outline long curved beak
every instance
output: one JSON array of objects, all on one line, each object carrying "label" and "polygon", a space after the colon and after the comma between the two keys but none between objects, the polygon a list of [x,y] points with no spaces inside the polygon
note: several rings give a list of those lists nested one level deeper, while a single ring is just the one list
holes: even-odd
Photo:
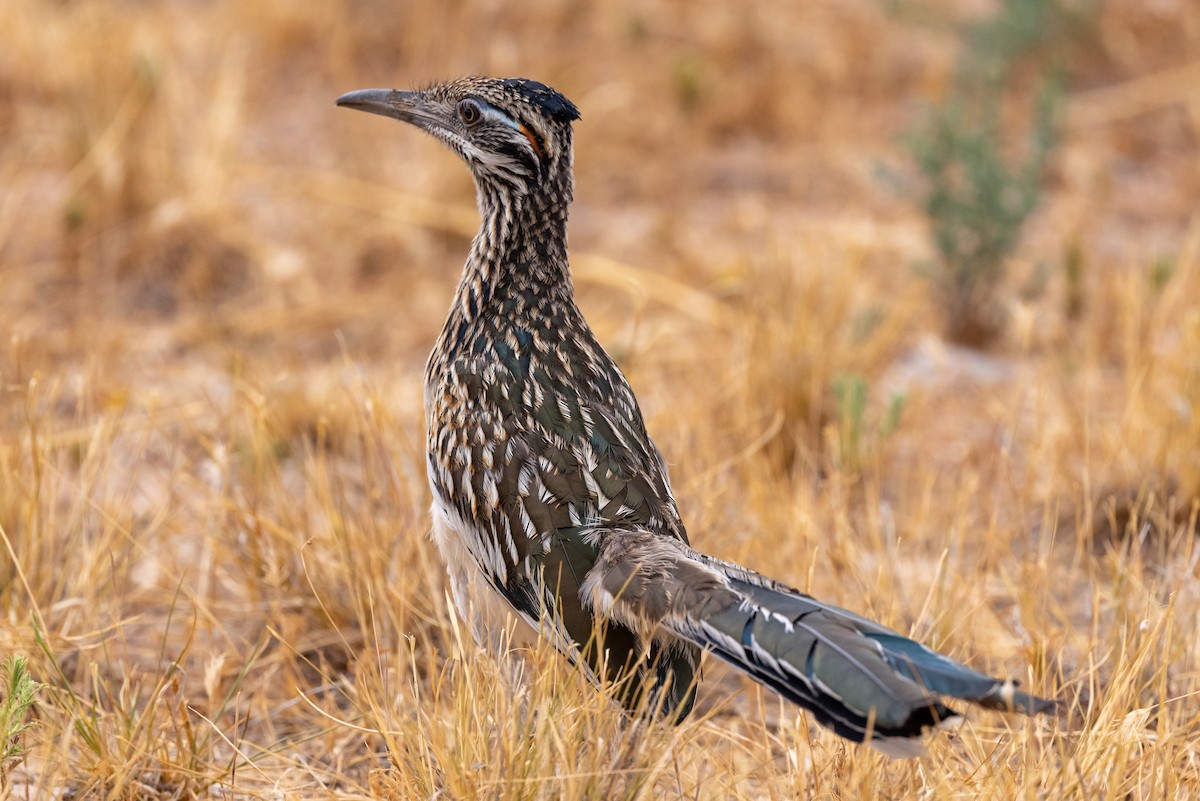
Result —
[{"label": "long curved beak", "polygon": [[385,89],[363,89],[345,93],[337,99],[336,105],[394,118],[427,129],[440,123],[437,115],[429,108],[425,93]]}]

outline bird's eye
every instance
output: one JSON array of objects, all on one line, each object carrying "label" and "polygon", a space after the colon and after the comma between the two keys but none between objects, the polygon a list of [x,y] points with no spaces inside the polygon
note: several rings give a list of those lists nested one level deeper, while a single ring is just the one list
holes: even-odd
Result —
[{"label": "bird's eye", "polygon": [[463,122],[468,125],[473,125],[479,122],[482,117],[482,110],[477,102],[471,99],[466,99],[459,102],[457,109],[458,115]]}]

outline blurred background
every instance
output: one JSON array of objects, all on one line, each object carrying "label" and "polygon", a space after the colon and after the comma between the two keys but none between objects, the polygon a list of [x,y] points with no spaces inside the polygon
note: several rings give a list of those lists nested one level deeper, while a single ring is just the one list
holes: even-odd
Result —
[{"label": "blurred background", "polygon": [[[138,781],[169,790],[229,780],[211,730],[201,764],[179,767],[188,705],[229,723],[231,688],[251,679],[249,738],[265,743],[317,726],[327,740],[321,769],[364,788],[368,769],[325,752],[348,734],[289,702],[295,691],[355,671],[365,648],[409,647],[430,660],[450,647],[439,569],[426,544],[420,376],[478,221],[468,171],[432,140],[395,122],[334,108],[337,95],[363,87],[408,88],[467,74],[530,77],[558,88],[583,111],[575,130],[577,192],[569,230],[579,303],[637,391],[699,548],[752,565],[938,644],[955,643],[992,670],[1024,672],[1085,698],[1122,676],[1113,716],[1185,699],[1135,732],[1154,732],[1161,762],[1128,763],[1134,779],[1190,753],[1195,778],[1197,647],[1178,639],[1198,623],[1191,556],[1200,488],[1200,3],[1195,0],[904,0],[507,2],[5,0],[0,14],[0,438],[0,652],[28,653],[46,690],[38,712],[46,732],[91,732],[19,762],[29,774],[116,797]],[[166,687],[180,703],[128,733],[114,722]],[[1119,652],[1146,659],[1124,673],[1096,655]]]},{"label": "blurred background", "polygon": [[[3,56],[3,274],[13,335],[99,356],[133,323],[158,332],[143,347],[209,344],[204,332],[164,324],[197,314],[212,324],[253,317],[306,328],[324,316],[315,336],[343,326],[352,350],[386,348],[375,309],[351,307],[343,296],[377,298],[418,314],[452,281],[465,238],[473,232],[471,181],[446,155],[408,131],[329,108],[341,91],[364,86],[407,87],[463,74],[528,75],[558,87],[582,108],[577,134],[578,197],[571,234],[575,248],[723,296],[739,291],[748,259],[770,253],[788,236],[859,244],[876,280],[919,286],[923,266],[934,278],[925,289],[942,318],[955,318],[955,301],[939,297],[954,270],[999,271],[998,303],[1025,302],[1041,339],[1070,333],[1062,314],[1120,266],[1175,262],[1188,235],[1197,199],[1195,62],[1200,14],[1185,0],[952,2],[726,3],[699,12],[687,3],[384,3],[105,3],[12,1],[1,11],[9,45]],[[962,267],[989,243],[961,244],[947,261],[934,239],[968,223],[1001,228],[1004,245],[984,255],[998,266]],[[1037,193],[1027,216],[998,213],[1006,179],[1013,194]],[[986,196],[931,213],[928,200],[937,189]],[[974,346],[1012,341],[1012,331],[963,332],[948,332]],[[943,150],[949,163],[922,170],[922,153]],[[986,176],[989,158],[1012,175]],[[44,329],[48,320],[90,322]]]}]

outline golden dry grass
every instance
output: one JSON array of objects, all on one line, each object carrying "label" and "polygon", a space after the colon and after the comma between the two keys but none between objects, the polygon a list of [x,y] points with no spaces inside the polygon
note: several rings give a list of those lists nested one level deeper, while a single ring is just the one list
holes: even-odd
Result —
[{"label": "golden dry grass", "polygon": [[[701,8],[679,0],[500,3],[137,2],[6,0],[0,17],[0,653],[27,654],[41,691],[24,762],[4,774],[0,798],[358,797],[499,799],[1194,798],[1200,795],[1200,551],[1195,540],[1200,463],[1200,6],[1193,0],[1107,2],[1090,45],[1074,57],[1062,144],[1041,205],[1011,265],[1009,339],[985,355],[943,345],[931,292],[912,265],[931,253],[919,213],[877,177],[879,164],[911,176],[897,138],[949,83],[957,40],[943,23],[988,11],[988,3],[744,2]],[[629,723],[551,652],[526,653],[524,667],[463,642],[427,532],[419,376],[476,222],[467,171],[415,131],[333,108],[339,92],[478,72],[534,76],[560,88],[581,105],[572,242],[581,305],[632,381],[672,473],[694,543],[884,621],[968,662],[1065,699],[1062,717],[1029,721],[980,712],[918,762],[892,762],[819,731],[794,709],[710,663],[699,714],[677,729]],[[831,389],[846,374],[866,381],[870,401],[859,431],[847,431]],[[906,399],[898,427],[888,430],[892,396]]]}]

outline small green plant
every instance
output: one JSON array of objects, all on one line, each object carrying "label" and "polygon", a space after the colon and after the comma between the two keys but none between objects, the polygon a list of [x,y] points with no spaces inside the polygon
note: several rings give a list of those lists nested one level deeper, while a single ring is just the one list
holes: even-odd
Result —
[{"label": "small green plant", "polygon": [[905,402],[905,395],[896,394],[891,397],[884,419],[872,430],[868,428],[867,413],[869,390],[867,379],[860,374],[839,374],[834,378],[832,386],[835,400],[837,420],[837,460],[843,469],[856,472],[867,462],[873,450],[898,427]]},{"label": "small green plant", "polygon": [[[1004,277],[1005,260],[1015,247],[1023,224],[1040,200],[1042,174],[1057,142],[1055,119],[1061,96],[1060,71],[1047,53],[1069,35],[1082,11],[1064,0],[1006,0],[995,16],[964,30],[964,47],[951,92],[941,104],[931,108],[925,121],[908,139],[908,147],[925,181],[920,201],[930,221],[937,258],[927,269],[946,319],[947,335],[951,340],[979,348],[1003,331],[1004,314],[995,294]],[[1001,128],[1001,110],[1030,73],[1017,67],[1031,61],[1035,84],[1023,158],[1015,160]]]},{"label": "small green plant", "polygon": [[865,417],[868,395],[867,381],[861,375],[837,375],[833,383],[838,423],[838,439],[839,461],[845,466],[857,465],[860,461],[861,451],[861,443],[865,427]]},{"label": "small green plant", "polygon": [[25,657],[9,655],[0,666],[0,674],[4,695],[0,702],[0,777],[6,778],[14,766],[25,756],[20,736],[36,724],[26,720],[29,711],[43,685],[33,680],[28,671],[28,662]]}]

